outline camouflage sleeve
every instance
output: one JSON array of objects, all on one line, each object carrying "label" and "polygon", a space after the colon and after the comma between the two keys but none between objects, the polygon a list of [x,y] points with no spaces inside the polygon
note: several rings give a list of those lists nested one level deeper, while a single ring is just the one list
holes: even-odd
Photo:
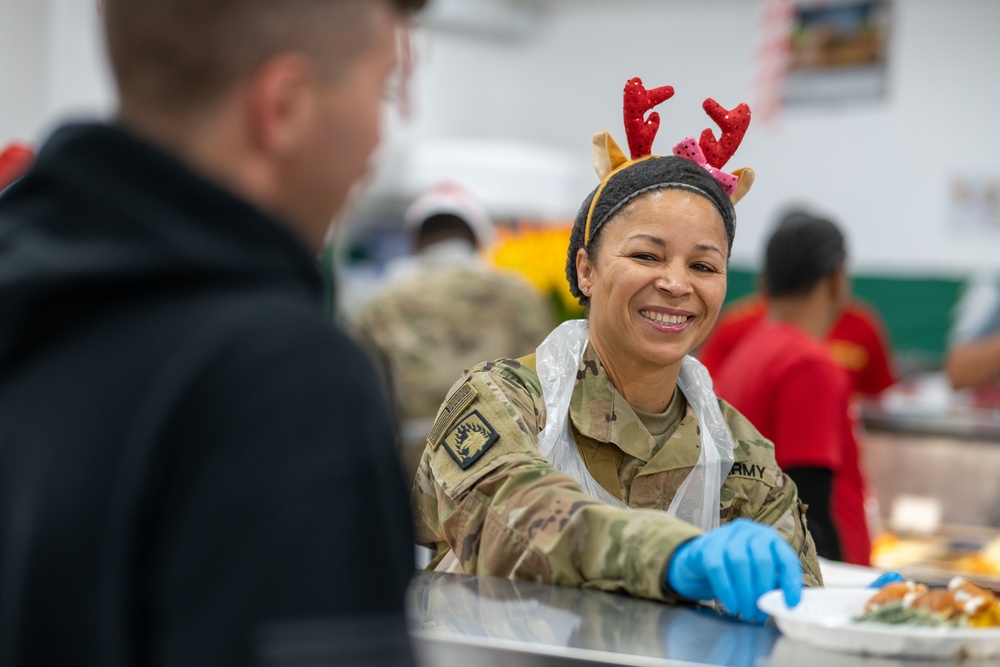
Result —
[{"label": "camouflage sleeve", "polygon": [[814,543],[807,527],[805,515],[806,507],[798,498],[796,485],[786,474],[782,473],[762,509],[754,518],[756,521],[773,526],[789,543],[798,555],[803,571],[803,580],[806,586],[818,587],[823,585],[822,577]]},{"label": "camouflage sleeve", "polygon": [[804,584],[815,587],[824,585],[813,540],[808,530],[805,516],[807,507],[799,499],[795,483],[778,468],[773,456],[773,444],[766,440],[747,419],[726,402],[720,400],[720,406],[735,438],[741,443],[750,442],[762,443],[766,447],[758,447],[757,455],[767,455],[765,465],[775,471],[773,486],[769,487],[765,497],[759,508],[750,518],[758,522],[772,526],[784,537],[798,555],[802,567]]},{"label": "camouflage sleeve", "polygon": [[464,573],[522,578],[550,584],[594,587],[654,599],[666,599],[663,587],[664,569],[676,546],[701,533],[697,529],[655,510],[626,510],[606,506],[583,493],[572,479],[556,470],[538,453],[535,436],[545,421],[540,390],[515,360],[503,360],[479,366],[455,389],[438,414],[414,484],[413,500],[419,542],[438,547],[439,560],[451,552]]}]

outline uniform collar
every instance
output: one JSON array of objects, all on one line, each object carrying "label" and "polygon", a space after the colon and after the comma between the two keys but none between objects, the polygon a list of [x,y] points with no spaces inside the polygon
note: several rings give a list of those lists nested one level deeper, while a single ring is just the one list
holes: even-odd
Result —
[{"label": "uniform collar", "polygon": [[[663,447],[655,453],[655,441],[635,412],[613,385],[593,346],[588,345],[580,365],[570,404],[570,416],[577,431],[587,438],[615,445],[626,454],[648,463],[641,474],[646,474],[696,466],[700,452],[700,430],[697,417],[693,409],[678,391],[678,399],[684,401],[683,417]],[[734,454],[738,462],[749,455],[738,445]]]},{"label": "uniform collar", "polygon": [[592,345],[588,344],[579,367],[570,405],[570,413],[574,426],[582,435],[601,442],[613,443],[627,454],[644,461],[649,461],[655,448],[655,441],[631,407],[612,384],[609,376]]}]

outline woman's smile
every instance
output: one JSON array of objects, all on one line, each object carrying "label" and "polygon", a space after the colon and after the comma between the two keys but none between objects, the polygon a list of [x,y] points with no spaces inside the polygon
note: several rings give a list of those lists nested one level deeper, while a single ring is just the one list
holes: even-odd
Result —
[{"label": "woman's smile", "polygon": [[660,310],[649,308],[651,309],[643,309],[639,311],[640,316],[654,328],[660,331],[671,333],[677,333],[685,330],[694,319],[694,315],[687,314],[679,311],[669,310]]}]

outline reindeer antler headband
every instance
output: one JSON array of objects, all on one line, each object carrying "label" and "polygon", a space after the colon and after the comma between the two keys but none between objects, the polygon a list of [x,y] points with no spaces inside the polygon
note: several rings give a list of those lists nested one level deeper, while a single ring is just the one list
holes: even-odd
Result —
[{"label": "reindeer antler headband", "polygon": [[[584,244],[589,243],[592,234],[617,211],[634,197],[653,189],[673,187],[697,191],[712,200],[707,193],[694,185],[673,181],[647,183],[613,205],[596,223],[592,222],[594,211],[608,182],[617,174],[647,160],[660,157],[651,153],[653,140],[659,128],[660,116],[655,110],[646,117],[645,113],[674,95],[674,89],[670,85],[647,90],[639,78],[635,77],[627,82],[624,92],[624,121],[631,159],[627,159],[608,132],[597,132],[593,138],[593,164],[601,182],[592,199],[586,221]],[[703,108],[723,132],[717,141],[711,128],[703,130],[698,142],[692,136],[676,144],[672,153],[704,168],[719,184],[734,205],[749,191],[754,179],[754,172],[748,168],[742,168],[728,174],[721,169],[735,152],[742,140],[750,122],[750,108],[744,103],[729,111],[710,98],[704,101]]]}]

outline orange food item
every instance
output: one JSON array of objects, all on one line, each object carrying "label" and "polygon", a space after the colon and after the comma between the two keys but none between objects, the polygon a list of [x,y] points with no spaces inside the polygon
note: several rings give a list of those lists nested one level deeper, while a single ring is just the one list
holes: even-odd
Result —
[{"label": "orange food item", "polygon": [[864,608],[864,613],[868,613],[882,606],[896,602],[902,602],[904,598],[917,596],[925,593],[929,590],[926,585],[908,581],[889,584],[880,589],[873,597],[869,599]]},{"label": "orange food item", "polygon": [[944,619],[949,619],[959,615],[962,611],[951,591],[944,589],[935,589],[926,592],[913,600],[910,607],[914,609],[924,609],[934,613]]},{"label": "orange food item", "polygon": [[971,619],[981,615],[985,621],[989,616],[989,607],[996,608],[998,604],[998,599],[992,591],[979,587],[972,582],[961,577],[954,577],[949,583],[948,587],[962,611]]}]

